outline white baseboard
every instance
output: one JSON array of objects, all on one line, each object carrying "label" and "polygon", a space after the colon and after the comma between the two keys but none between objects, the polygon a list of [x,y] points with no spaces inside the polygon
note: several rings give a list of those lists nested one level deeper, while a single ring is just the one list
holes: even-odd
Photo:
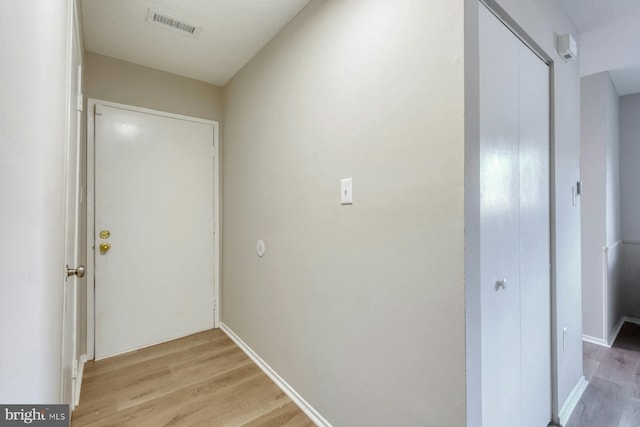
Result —
[{"label": "white baseboard", "polygon": [[84,368],[85,364],[88,359],[86,354],[79,357],[78,368],[77,376],[75,380],[76,381],[74,401],[74,407],[78,406],[79,404],[81,390]]},{"label": "white baseboard", "polygon": [[559,424],[562,426],[566,425],[577,405],[581,397],[588,385],[588,381],[582,376],[568,397],[558,414],[559,420]]},{"label": "white baseboard", "polygon": [[608,347],[611,347],[615,341],[622,327],[625,322],[625,318],[623,316],[618,322],[612,332],[610,333],[607,341]]},{"label": "white baseboard", "polygon": [[598,345],[605,347],[610,348],[610,346],[606,340],[599,338],[598,338],[583,334],[582,339],[583,341]]},{"label": "white baseboard", "polygon": [[622,318],[624,322],[632,323],[638,325],[640,325],[640,319],[635,318],[626,316]]},{"label": "white baseboard", "polygon": [[331,427],[331,424],[325,419],[307,402],[259,356],[222,321],[219,328],[224,332],[246,353],[248,357],[252,359],[283,391],[318,427]]},{"label": "white baseboard", "polygon": [[602,339],[593,337],[587,335],[583,335],[583,341],[589,342],[598,345],[605,347],[610,348],[612,347],[624,323],[631,323],[635,324],[640,325],[640,319],[629,317],[624,315],[618,322],[610,335],[607,340]]},{"label": "white baseboard", "polygon": [[586,335],[583,334],[582,339],[587,342],[605,347],[610,348],[612,347],[621,329],[625,322],[632,323],[640,325],[640,319],[623,316],[618,322],[613,330],[610,334],[607,340]]}]

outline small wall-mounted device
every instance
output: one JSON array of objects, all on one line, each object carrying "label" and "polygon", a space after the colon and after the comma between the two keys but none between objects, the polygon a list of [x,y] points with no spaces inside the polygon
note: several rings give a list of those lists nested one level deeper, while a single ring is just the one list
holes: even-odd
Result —
[{"label": "small wall-mounted device", "polygon": [[569,34],[563,34],[557,36],[557,46],[558,52],[563,59],[567,62],[574,61],[577,57],[578,52],[576,40]]},{"label": "small wall-mounted device", "polygon": [[340,184],[341,198],[341,205],[349,205],[353,204],[353,193],[352,178],[346,178],[341,180]]},{"label": "small wall-mounted device", "polygon": [[261,240],[258,240],[256,247],[256,251],[259,257],[263,257],[264,253],[265,253],[266,249],[265,243]]}]

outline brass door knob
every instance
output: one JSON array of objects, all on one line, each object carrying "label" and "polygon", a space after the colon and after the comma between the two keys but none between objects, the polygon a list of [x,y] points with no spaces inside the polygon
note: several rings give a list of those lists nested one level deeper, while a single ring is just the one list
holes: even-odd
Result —
[{"label": "brass door knob", "polygon": [[106,242],[102,242],[99,246],[100,251],[102,252],[106,252],[110,250],[111,246],[110,244]]}]

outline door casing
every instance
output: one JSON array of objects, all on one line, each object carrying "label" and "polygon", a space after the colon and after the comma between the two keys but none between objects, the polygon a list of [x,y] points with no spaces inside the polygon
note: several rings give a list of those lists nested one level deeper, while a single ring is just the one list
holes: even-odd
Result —
[{"label": "door casing", "polygon": [[[81,167],[82,91],[82,67],[83,49],[79,21],[77,0],[68,0],[67,5],[67,13],[69,24],[67,35],[67,111],[66,134],[65,184],[66,188],[65,213],[65,262],[69,268],[77,268],[81,262],[81,245],[82,239],[80,226],[81,218],[81,183],[80,171]],[[64,290],[63,318],[62,323],[63,327],[61,349],[61,401],[70,405],[70,411],[76,406],[79,387],[77,372],[80,355],[78,342],[80,320],[78,316],[78,295],[80,283],[76,276],[65,277],[63,284]]]}]

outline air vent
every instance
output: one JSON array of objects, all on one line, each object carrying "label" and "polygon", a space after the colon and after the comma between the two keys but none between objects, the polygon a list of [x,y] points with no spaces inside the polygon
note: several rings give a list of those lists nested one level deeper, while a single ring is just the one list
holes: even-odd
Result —
[{"label": "air vent", "polygon": [[190,24],[181,21],[173,17],[158,12],[151,9],[149,9],[147,16],[147,22],[164,26],[165,27],[189,36],[196,37],[200,32],[200,28]]}]

